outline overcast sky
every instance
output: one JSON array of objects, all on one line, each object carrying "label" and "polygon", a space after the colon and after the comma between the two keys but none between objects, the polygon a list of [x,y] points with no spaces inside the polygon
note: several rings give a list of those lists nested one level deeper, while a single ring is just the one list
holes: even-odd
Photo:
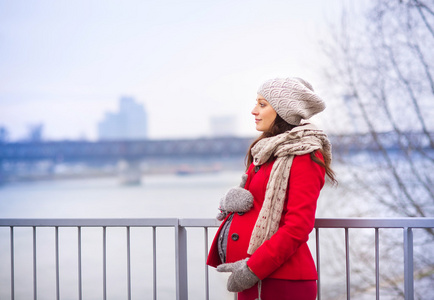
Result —
[{"label": "overcast sky", "polygon": [[234,115],[238,120],[238,127],[234,129],[237,135],[246,136],[256,135],[254,120],[250,113],[255,101],[257,88],[264,80],[275,77],[297,76],[308,79],[320,94],[324,84],[319,70],[320,50],[318,40],[326,29],[326,23],[339,15],[342,3],[338,0],[315,0],[291,1],[287,0],[189,1],[160,0],[92,1],[85,0],[63,1],[0,1],[0,126],[7,126],[12,140],[23,139],[30,124],[44,123],[44,137],[51,140],[87,138],[93,141],[97,136],[97,123],[103,119],[105,112],[116,110],[120,96],[131,96],[145,105],[149,115],[149,134],[152,139],[201,137],[210,135],[209,120],[211,116]]}]

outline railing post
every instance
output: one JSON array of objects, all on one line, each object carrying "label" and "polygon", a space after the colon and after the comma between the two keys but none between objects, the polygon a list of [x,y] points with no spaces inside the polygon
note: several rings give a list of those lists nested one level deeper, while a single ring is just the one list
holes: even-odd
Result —
[{"label": "railing post", "polygon": [[77,248],[78,254],[78,294],[79,300],[82,300],[82,294],[83,296],[82,289],[82,241],[81,230],[81,226],[78,226],[78,250]]},{"label": "railing post", "polygon": [[33,299],[36,300],[37,300],[37,264],[36,245],[36,228],[37,227],[33,226]]},{"label": "railing post", "polygon": [[208,254],[208,227],[204,227],[204,231],[205,257],[204,268],[205,266],[205,299],[208,300],[209,300],[209,276],[208,267],[206,263],[207,258]]},{"label": "railing post", "polygon": [[57,226],[55,226],[55,255],[56,275],[56,300],[60,300],[60,273],[59,254],[59,227]]},{"label": "railing post", "polygon": [[11,268],[11,300],[14,300],[15,298],[15,266],[14,261],[15,263],[14,250],[14,227],[12,226],[10,226],[10,256],[11,262],[10,260]]},{"label": "railing post", "polygon": [[345,243],[346,263],[346,284],[347,296],[347,300],[350,300],[351,292],[350,270],[350,253],[349,234],[349,229],[347,226],[345,229]]},{"label": "railing post", "polygon": [[127,277],[128,295],[128,300],[131,300],[131,291],[132,287],[131,280],[131,237],[130,226],[128,226],[126,227],[127,233]]},{"label": "railing post", "polygon": [[376,292],[376,300],[379,300],[380,298],[380,278],[379,267],[380,269],[379,262],[379,228],[375,228],[375,272]]},{"label": "railing post", "polygon": [[321,300],[321,283],[320,276],[321,278],[320,265],[320,247],[319,242],[320,244],[319,235],[319,229],[317,226],[315,229],[316,247],[316,252],[317,270],[318,277],[317,284],[317,299],[320,300]]},{"label": "railing post", "polygon": [[413,237],[412,228],[404,228],[404,286],[405,300],[414,300],[414,292],[413,271],[414,273],[413,266]]},{"label": "railing post", "polygon": [[107,298],[107,286],[106,281],[107,283],[107,230],[106,226],[103,226],[103,300],[106,300]]},{"label": "railing post", "polygon": [[153,226],[152,229],[153,229],[152,232],[153,244],[152,242],[153,248],[153,300],[156,300],[157,298],[157,280],[156,282],[157,274],[156,253],[156,226]]},{"label": "railing post", "polygon": [[187,262],[187,233],[185,228],[179,224],[175,228],[175,248],[176,254],[175,252],[176,274],[176,300],[188,300],[188,285]]}]

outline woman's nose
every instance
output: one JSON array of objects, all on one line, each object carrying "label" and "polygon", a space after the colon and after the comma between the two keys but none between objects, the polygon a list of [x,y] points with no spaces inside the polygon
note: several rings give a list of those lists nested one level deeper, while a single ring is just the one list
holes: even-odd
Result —
[{"label": "woman's nose", "polygon": [[256,109],[256,105],[251,112],[252,115],[257,115],[258,113]]}]

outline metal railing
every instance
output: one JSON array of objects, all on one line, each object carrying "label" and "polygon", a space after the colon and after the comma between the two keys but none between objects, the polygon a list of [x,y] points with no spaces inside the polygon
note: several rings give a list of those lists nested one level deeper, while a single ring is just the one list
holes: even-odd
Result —
[{"label": "metal railing", "polygon": [[[188,299],[187,246],[187,227],[203,228],[205,245],[203,250],[206,258],[208,251],[208,229],[212,227],[218,227],[219,222],[214,219],[194,219],[158,218],[154,219],[0,219],[0,227],[10,227],[10,291],[11,299],[15,300],[15,251],[14,246],[15,242],[14,231],[16,227],[32,227],[33,252],[33,299],[37,299],[38,295],[37,274],[37,249],[36,245],[37,239],[36,229],[40,227],[50,227],[55,229],[55,261],[56,299],[60,299],[59,228],[68,227],[77,227],[78,263],[78,298],[82,300],[82,227],[98,227],[103,229],[103,300],[107,299],[107,228],[116,227],[126,228],[127,240],[127,299],[131,299],[131,263],[130,246],[131,242],[130,227],[152,227],[153,285],[153,299],[157,299],[156,228],[163,227],[173,227],[175,232],[175,256],[176,288],[176,299],[181,300]],[[318,300],[321,298],[320,230],[324,228],[340,228],[345,230],[345,247],[346,283],[347,299],[350,299],[350,288],[351,284],[350,271],[349,228],[370,228],[375,230],[375,243],[376,299],[379,299],[380,282],[379,271],[379,228],[403,228],[404,266],[404,282],[405,300],[414,299],[413,258],[413,228],[434,228],[434,218],[407,218],[385,219],[352,218],[350,219],[316,219],[315,226],[316,258],[318,273]],[[208,268],[204,262],[205,299],[209,299],[209,285]]]}]

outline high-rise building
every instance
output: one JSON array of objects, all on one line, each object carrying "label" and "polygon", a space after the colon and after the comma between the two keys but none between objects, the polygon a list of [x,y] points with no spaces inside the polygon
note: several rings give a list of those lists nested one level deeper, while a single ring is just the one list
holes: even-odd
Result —
[{"label": "high-rise building", "polygon": [[148,136],[147,114],[143,104],[138,103],[131,97],[121,97],[119,101],[119,112],[107,112],[103,120],[98,125],[98,136],[99,140],[134,139],[146,139]]}]

